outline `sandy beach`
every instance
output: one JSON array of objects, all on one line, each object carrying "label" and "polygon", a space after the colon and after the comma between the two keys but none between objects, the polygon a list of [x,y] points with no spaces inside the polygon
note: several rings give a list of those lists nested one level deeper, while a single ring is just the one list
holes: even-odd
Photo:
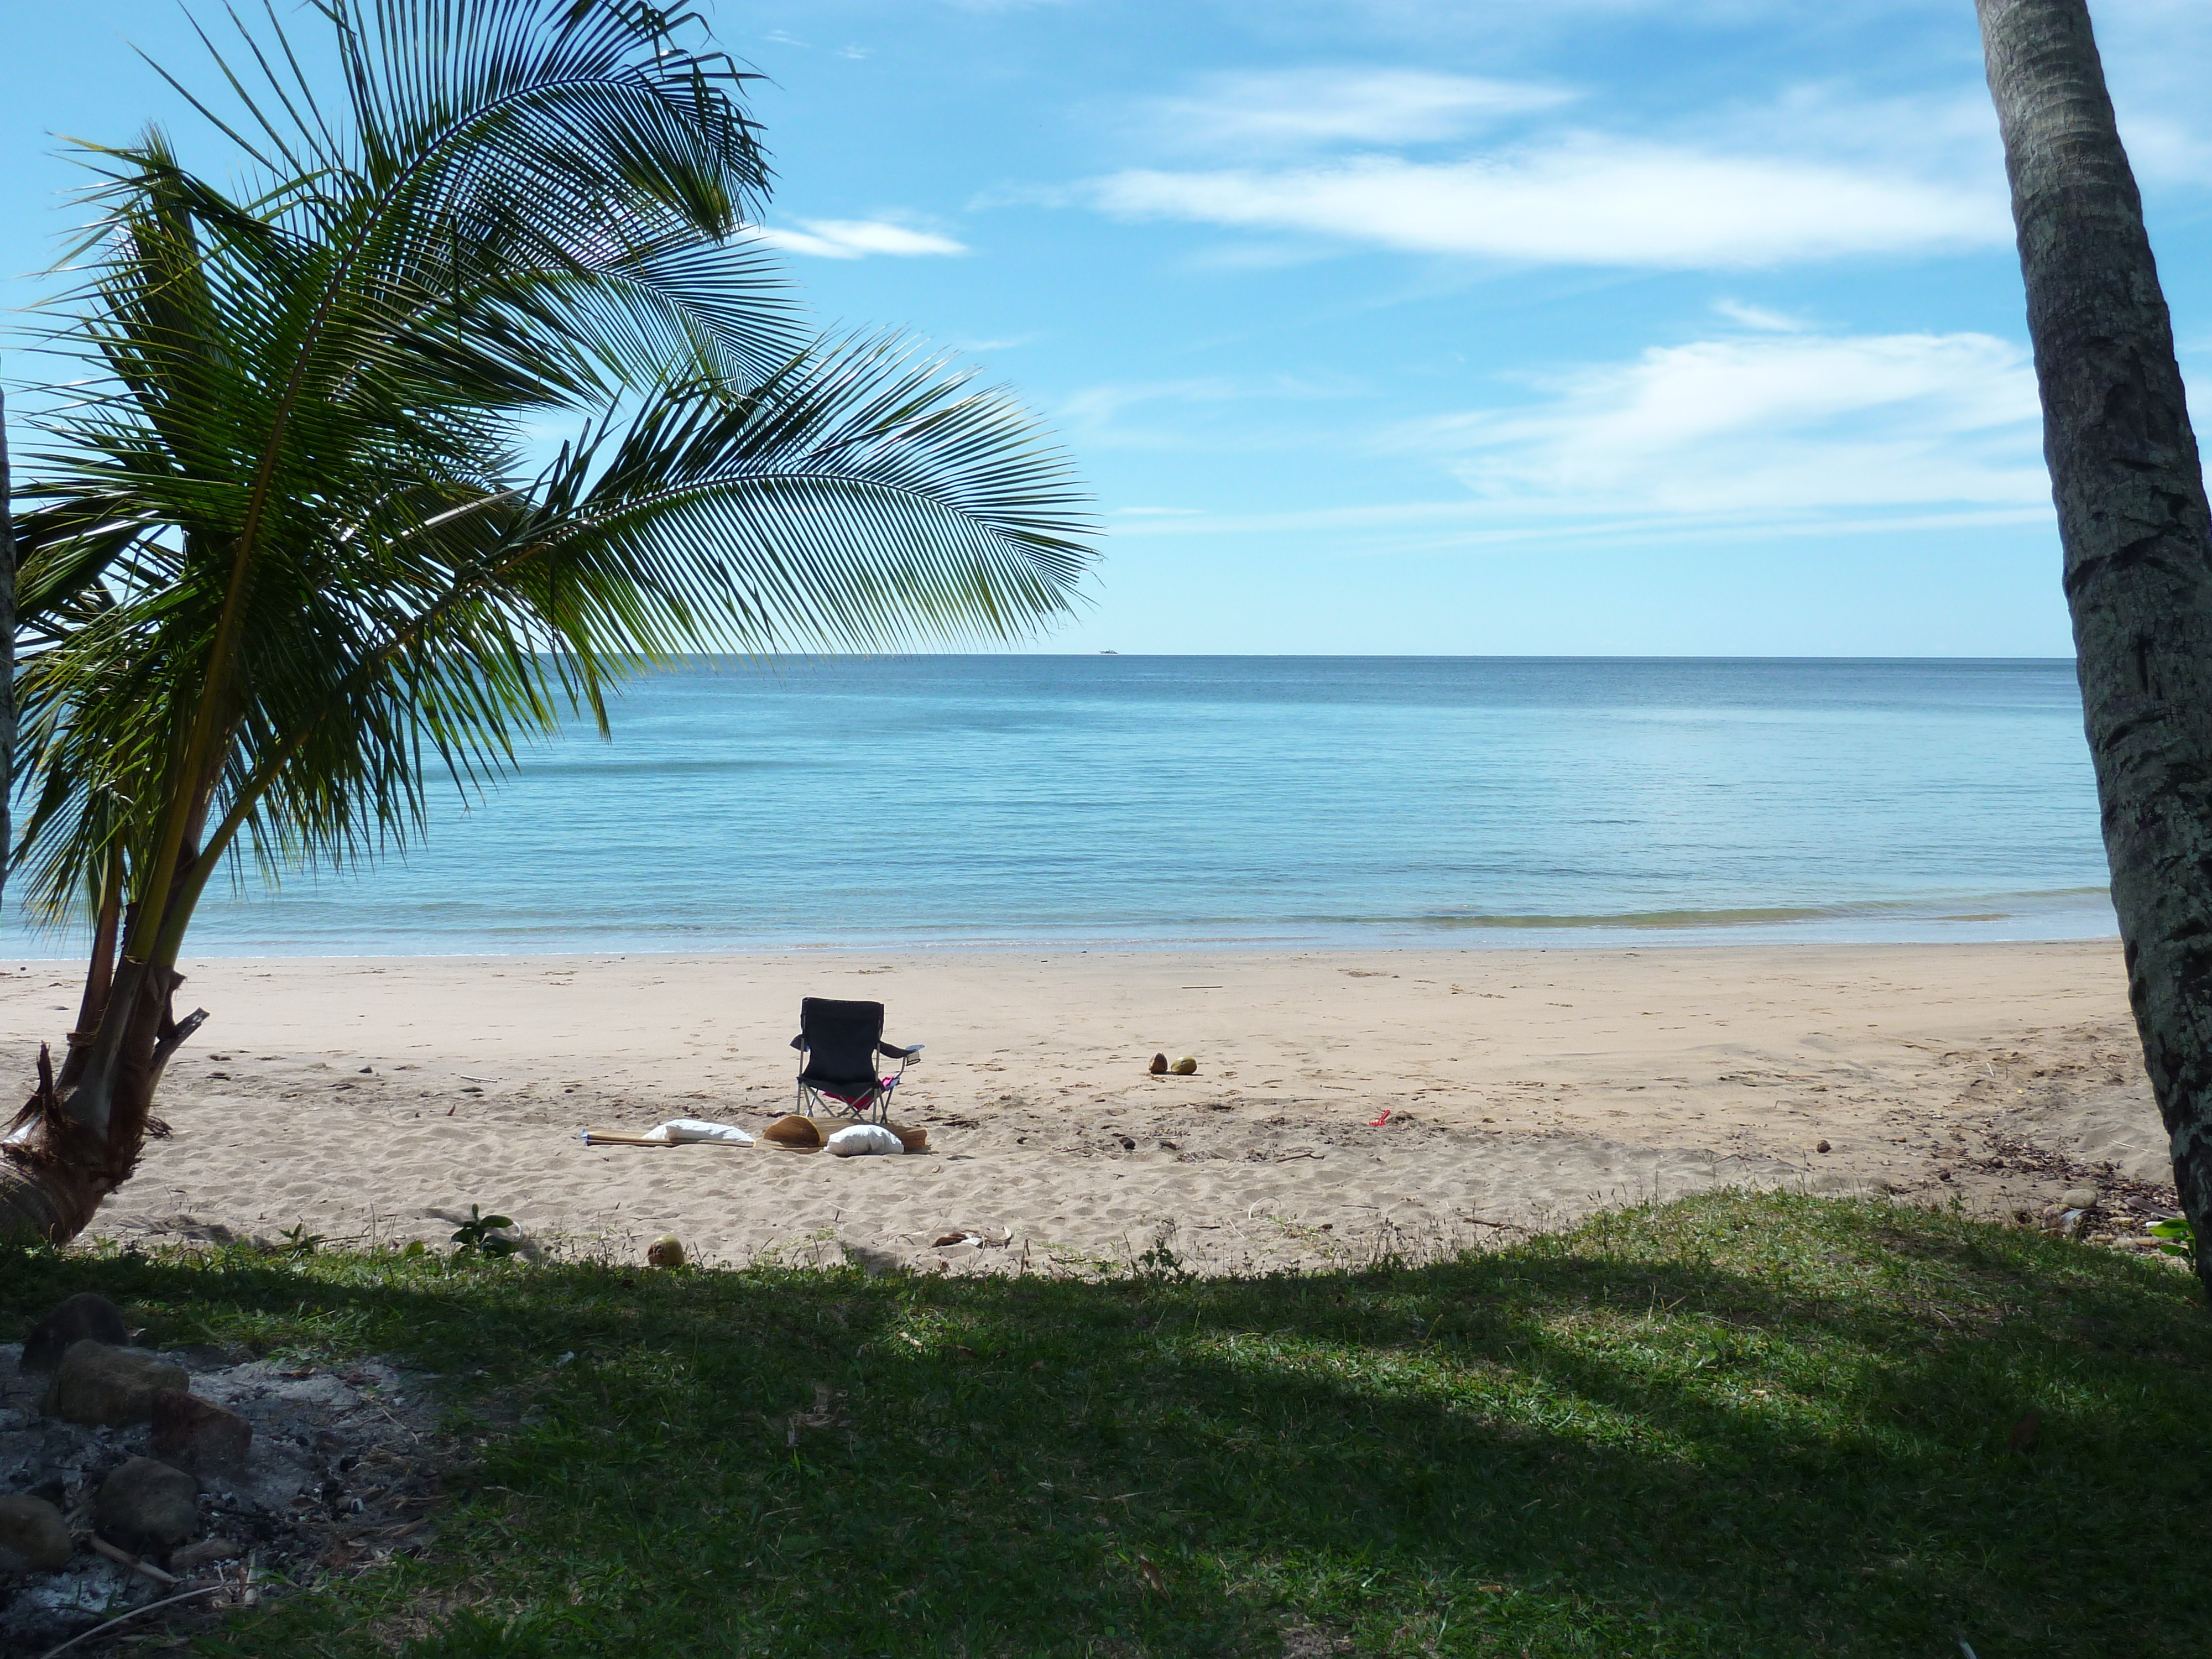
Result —
[{"label": "sandy beach", "polygon": [[[2136,1051],[2116,942],[2042,945],[1663,948],[1638,951],[1152,952],[240,960],[194,963],[178,1003],[214,1016],[167,1074],[161,1111],[172,1127],[94,1230],[124,1241],[274,1235],[297,1224],[332,1238],[443,1240],[472,1202],[511,1215],[536,1246],[639,1259],[647,1239],[672,1230],[704,1261],[843,1260],[969,1272],[1124,1261],[1161,1244],[1196,1269],[1232,1271],[1426,1254],[1571,1221],[1601,1206],[1729,1184],[1888,1194],[2001,1217],[2041,1211],[2087,1179],[2118,1213],[2156,1202],[2167,1179],[2162,1136]],[[680,1115],[760,1127],[790,1105],[798,1000],[805,994],[884,1000],[892,1040],[927,1044],[893,1115],[930,1131],[927,1155],[849,1160],[756,1149],[586,1147],[583,1127],[641,1128]],[[73,968],[9,963],[0,1011],[15,1074],[66,1028],[79,985]],[[1194,1078],[1147,1075],[1154,1052],[1198,1058]]]}]

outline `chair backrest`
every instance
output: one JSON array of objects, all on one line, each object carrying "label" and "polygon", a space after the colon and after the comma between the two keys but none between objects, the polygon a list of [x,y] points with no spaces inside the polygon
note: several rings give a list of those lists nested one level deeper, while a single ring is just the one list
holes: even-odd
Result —
[{"label": "chair backrest", "polygon": [[875,1050],[884,1030],[884,1007],[880,1002],[805,998],[801,1004],[801,1034],[807,1044],[808,1060],[805,1069],[809,1075],[842,1079],[873,1079],[875,1073]]}]

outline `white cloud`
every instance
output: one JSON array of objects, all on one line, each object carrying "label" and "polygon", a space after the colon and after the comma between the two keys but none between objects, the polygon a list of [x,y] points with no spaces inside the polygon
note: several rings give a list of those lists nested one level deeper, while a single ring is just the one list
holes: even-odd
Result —
[{"label": "white cloud", "polygon": [[901,257],[964,254],[969,251],[964,245],[946,237],[882,221],[804,220],[803,229],[762,228],[755,233],[760,240],[790,252],[830,258],[855,259],[875,254]]},{"label": "white cloud", "polygon": [[1764,332],[1793,333],[1804,331],[1808,325],[1784,313],[1727,298],[1714,301],[1713,308],[1716,312],[1747,327]]},{"label": "white cloud", "polygon": [[1451,162],[1425,164],[1380,155],[1291,169],[1127,170],[1098,182],[1094,199],[1119,216],[1176,218],[1252,230],[1287,231],[1407,251],[1545,263],[1690,269],[1763,266],[1847,255],[2001,246],[2011,236],[2000,179],[1968,188],[1892,170],[1584,134],[1522,150]]},{"label": "white cloud", "polygon": [[1180,149],[1270,151],[1332,144],[1393,144],[1429,142],[1457,137],[1491,119],[1554,108],[1574,95],[1559,88],[1419,70],[1317,68],[1212,75],[1189,96],[1154,100],[1146,107],[1149,126],[1158,140]]},{"label": "white cloud", "polygon": [[1984,334],[1840,337],[1766,335],[1650,349],[1630,362],[1593,368],[1544,384],[1550,402],[1528,410],[1475,412],[1400,429],[1398,442],[1448,457],[1457,477],[1498,507],[1572,514],[1753,515],[1798,519],[1845,509],[2047,508],[2050,490],[2039,450],[2039,411],[2032,366],[2023,349]]}]

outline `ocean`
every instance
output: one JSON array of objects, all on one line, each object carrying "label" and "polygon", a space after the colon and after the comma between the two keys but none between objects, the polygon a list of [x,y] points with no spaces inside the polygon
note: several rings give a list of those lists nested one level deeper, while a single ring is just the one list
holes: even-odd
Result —
[{"label": "ocean", "polygon": [[[526,753],[517,771],[474,803],[447,785],[427,838],[365,870],[294,874],[273,894],[253,875],[204,901],[186,955],[390,955],[833,949],[1563,945],[2087,938],[2115,931],[2072,663],[2064,660],[1621,659],[925,655],[692,665],[638,681],[613,708],[611,741],[586,726]],[[74,952],[78,937],[28,931],[11,908],[6,949],[36,957]]]}]

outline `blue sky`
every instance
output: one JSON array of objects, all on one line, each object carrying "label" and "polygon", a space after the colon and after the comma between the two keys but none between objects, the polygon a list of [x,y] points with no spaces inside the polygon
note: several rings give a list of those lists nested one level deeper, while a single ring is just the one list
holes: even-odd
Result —
[{"label": "blue sky", "polygon": [[[1969,0],[1060,0],[1059,4],[890,0],[710,4],[721,43],[769,77],[757,94],[781,178],[769,225],[826,326],[908,326],[979,362],[1050,419],[1097,491],[1107,553],[1082,618],[1045,648],[1137,651],[2058,655],[2069,650],[2002,169]],[[151,116],[191,134],[194,123],[127,42],[193,76],[206,76],[175,7],[147,0],[3,1],[11,47],[0,68],[0,269],[27,273],[50,258],[74,172],[56,135],[121,140]],[[2092,0],[2189,373],[2212,368],[2212,125],[2201,91],[2212,57],[2212,9],[2199,0]],[[10,386],[36,379],[37,359],[8,351]]]}]

